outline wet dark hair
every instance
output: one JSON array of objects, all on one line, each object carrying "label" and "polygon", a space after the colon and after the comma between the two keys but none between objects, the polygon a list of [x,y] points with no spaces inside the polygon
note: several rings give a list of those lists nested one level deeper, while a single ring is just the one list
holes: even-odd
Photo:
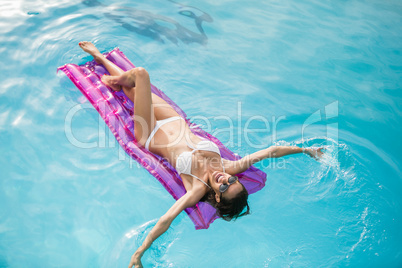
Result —
[{"label": "wet dark hair", "polygon": [[[241,192],[237,194],[234,198],[230,199],[226,199],[222,197],[218,203],[215,198],[215,193],[212,189],[204,195],[204,197],[199,201],[207,202],[213,206],[217,211],[217,215],[223,219],[227,221],[235,220],[240,217],[250,214],[250,208],[248,204],[248,193],[246,189],[242,183],[242,188],[243,188]],[[246,211],[242,211],[246,208]]]}]

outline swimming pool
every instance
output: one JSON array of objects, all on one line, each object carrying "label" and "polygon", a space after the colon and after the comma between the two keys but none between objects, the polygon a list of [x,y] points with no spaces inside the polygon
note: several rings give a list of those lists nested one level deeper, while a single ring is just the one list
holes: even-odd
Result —
[{"label": "swimming pool", "polygon": [[183,212],[166,234],[156,241],[142,259],[144,266],[173,267],[397,267],[402,264],[401,153],[401,31],[402,5],[397,1],[296,1],[247,1],[174,2],[163,0],[138,4],[126,1],[4,1],[0,4],[1,34],[0,139],[1,148],[0,225],[0,267],[56,267],[126,267],[130,257],[160,216],[173,204],[174,200],[151,175],[122,153],[109,130],[73,85],[62,74],[56,75],[56,67],[70,62],[80,64],[90,60],[77,45],[80,40],[92,40],[104,52],[118,46],[134,64],[148,68],[153,83],[171,98],[196,122],[215,135],[231,149],[243,156],[273,144],[328,145],[328,156],[321,163],[304,156],[293,156],[280,161],[265,161],[256,165],[269,175],[264,189],[250,196],[252,214],[233,223],[217,220],[206,230],[196,231],[190,219]]}]

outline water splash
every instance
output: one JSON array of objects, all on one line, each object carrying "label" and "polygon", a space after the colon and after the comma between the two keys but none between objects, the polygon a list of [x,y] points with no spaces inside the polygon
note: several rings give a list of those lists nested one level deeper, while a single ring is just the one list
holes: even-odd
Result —
[{"label": "water splash", "polygon": [[[154,226],[157,224],[158,219],[154,219],[135,227],[124,233],[120,239],[116,242],[108,254],[105,254],[105,258],[102,262],[102,267],[114,267],[117,263],[121,263],[123,267],[130,260],[131,256],[137,248],[141,246],[146,237]],[[142,258],[142,262],[145,267],[151,266],[152,267],[170,267],[171,263],[164,257],[169,248],[175,243],[182,232],[175,227],[178,223],[175,222],[162,236],[158,238],[146,252]]]}]

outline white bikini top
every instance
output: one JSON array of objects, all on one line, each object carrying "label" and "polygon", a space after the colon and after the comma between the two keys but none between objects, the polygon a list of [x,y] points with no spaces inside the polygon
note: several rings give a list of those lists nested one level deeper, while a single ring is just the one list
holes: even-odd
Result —
[{"label": "white bikini top", "polygon": [[[184,174],[189,175],[197,179],[203,183],[208,187],[211,188],[207,183],[191,173],[192,160],[192,156],[195,151],[200,150],[214,152],[220,155],[220,153],[219,149],[217,145],[211,141],[207,140],[201,140],[197,145],[195,149],[191,144],[190,145],[187,141],[187,145],[192,149],[194,149],[190,152],[184,152],[179,155],[176,161],[176,169],[179,174]],[[223,159],[221,158],[221,159],[223,170],[224,173],[225,171],[223,164]]]}]

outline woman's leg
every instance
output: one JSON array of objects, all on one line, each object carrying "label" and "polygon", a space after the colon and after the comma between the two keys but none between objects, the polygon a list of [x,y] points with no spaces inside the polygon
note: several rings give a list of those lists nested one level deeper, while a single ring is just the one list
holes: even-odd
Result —
[{"label": "woman's leg", "polygon": [[154,113],[150,80],[148,72],[144,68],[138,67],[126,72],[118,76],[103,76],[102,81],[107,85],[119,85],[124,87],[122,88],[133,88],[135,93],[135,99],[133,95],[134,111],[134,124],[135,122],[134,134],[137,140],[141,145],[145,145],[146,141],[154,128],[155,128],[156,121]]},{"label": "woman's leg", "polygon": [[115,76],[120,75],[124,73],[125,72],[113,63],[105,58],[95,46],[90,42],[84,41],[79,43],[79,46],[86,52],[93,56],[96,62],[103,65],[107,69],[110,74]]},{"label": "woman's leg", "polygon": [[[86,52],[93,56],[96,62],[103,65],[112,76],[116,76],[121,75],[125,72],[117,66],[112,62],[105,58],[95,46],[90,42],[84,41],[79,43],[79,46]],[[123,87],[123,90],[126,95],[130,98],[130,100],[134,102],[134,100],[135,90],[131,87]],[[117,91],[121,90],[121,88],[119,85],[118,87],[111,88],[114,90]]]},{"label": "woman's leg", "polygon": [[146,70],[142,68],[136,68],[125,72],[104,57],[92,43],[88,42],[80,42],[79,45],[83,50],[93,56],[96,62],[103,64],[111,75],[112,76],[103,76],[102,81],[108,86],[115,90],[119,90],[122,85],[125,94],[134,104],[134,121],[135,125],[134,134],[137,140],[140,144],[145,145],[147,139],[154,128],[156,120],[155,119],[152,102],[152,96],[149,76]]}]

